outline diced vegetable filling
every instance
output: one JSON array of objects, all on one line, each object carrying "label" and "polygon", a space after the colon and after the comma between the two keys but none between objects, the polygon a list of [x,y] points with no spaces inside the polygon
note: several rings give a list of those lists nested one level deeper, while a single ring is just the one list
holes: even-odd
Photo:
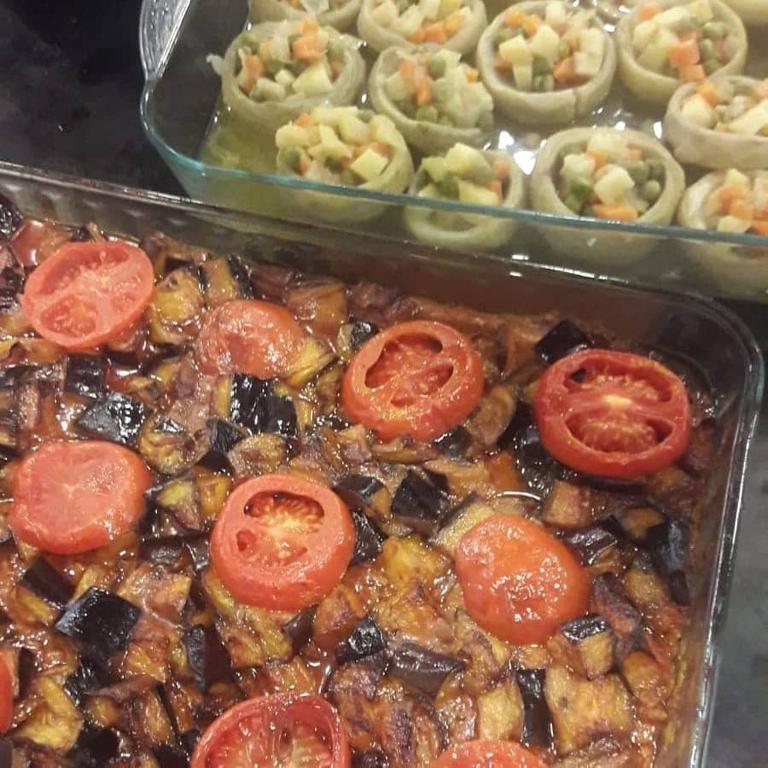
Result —
[{"label": "diced vegetable filling", "polygon": [[320,14],[338,10],[346,5],[351,0],[282,0],[287,4],[296,10],[310,14],[318,17]]},{"label": "diced vegetable filling", "polygon": [[286,163],[296,173],[312,181],[351,186],[359,186],[373,181],[387,170],[393,157],[398,136],[391,122],[386,118],[355,107],[341,107],[335,108],[319,107],[310,114],[302,114],[294,121],[280,128],[276,134],[276,144]]},{"label": "diced vegetable filling", "polygon": [[384,84],[386,93],[402,113],[413,119],[461,128],[478,128],[489,131],[493,126],[493,100],[484,85],[479,81],[477,70],[460,61],[460,54],[446,50],[401,55],[398,70],[389,75]]},{"label": "diced vegetable filling", "polygon": [[594,12],[584,10],[573,10],[559,0],[547,4],[543,17],[534,13],[525,13],[514,6],[508,10],[495,38],[497,71],[508,76],[515,88],[522,91],[545,92],[570,88],[588,81],[599,73],[605,57],[605,37],[603,31],[594,24]]},{"label": "diced vegetable filling", "polygon": [[682,5],[675,5],[665,10],[657,0],[650,0],[639,7],[638,12],[639,21],[632,32],[632,46],[638,63],[644,67],[660,74],[687,82],[697,82],[716,72],[729,62],[737,52],[739,42],[733,31],[722,21],[716,19],[709,0],[698,0]]},{"label": "diced vegetable filling", "polygon": [[281,101],[292,95],[307,97],[322,96],[330,92],[344,65],[344,48],[333,31],[319,26],[313,18],[301,22],[299,33],[292,33],[288,30],[296,28],[286,24],[282,30],[255,45],[244,45],[239,50],[239,68],[237,74],[237,82],[241,91],[256,102]]},{"label": "diced vegetable filling", "polygon": [[559,189],[562,200],[574,213],[606,219],[631,222],[636,220],[648,210],[661,196],[665,179],[664,165],[661,159],[650,156],[640,148],[633,147],[620,132],[597,130],[584,147],[578,146],[566,149],[563,153],[559,177]]},{"label": "diced vegetable filling", "polygon": [[702,127],[725,133],[731,133],[749,136],[768,136],[768,79],[756,85],[747,82],[741,83],[703,81],[697,88],[696,92],[687,97],[681,106],[682,115],[688,120]]},{"label": "diced vegetable filling", "polygon": [[429,43],[441,45],[447,42],[462,30],[472,15],[468,0],[377,0],[371,16],[381,26],[416,44]]},{"label": "diced vegetable filling", "polygon": [[734,168],[726,172],[722,184],[712,191],[705,202],[704,210],[705,220],[708,228],[731,234],[740,234],[749,233],[768,236],[768,171],[759,171],[747,176]]}]

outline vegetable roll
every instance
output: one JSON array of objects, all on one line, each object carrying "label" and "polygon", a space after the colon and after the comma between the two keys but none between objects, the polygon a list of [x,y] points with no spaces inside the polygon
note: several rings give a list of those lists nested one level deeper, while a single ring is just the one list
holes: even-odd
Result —
[{"label": "vegetable roll", "polygon": [[[525,193],[523,173],[512,159],[502,151],[483,151],[458,142],[443,155],[424,157],[410,190],[413,195],[441,200],[453,200],[468,204],[496,207],[518,208],[524,205]],[[511,238],[517,222],[487,215],[409,206],[404,211],[405,226],[418,239],[429,244],[453,249],[486,250],[501,246]]]},{"label": "vegetable roll", "polygon": [[745,28],[738,16],[720,0],[647,0],[621,19],[616,31],[620,76],[625,86],[638,98],[652,103],[666,104],[682,83],[699,82],[713,75],[740,74],[744,69],[748,46]]},{"label": "vegetable roll", "polygon": [[768,24],[768,4],[763,0],[725,0],[726,4],[730,6],[741,18],[747,25],[763,25]]},{"label": "vegetable roll", "polygon": [[332,27],[320,27],[313,18],[300,21],[267,22],[255,26],[239,35],[229,47],[221,64],[222,92],[224,101],[240,119],[266,132],[271,132],[298,115],[320,104],[345,105],[354,102],[365,78],[365,65],[358,50],[359,40],[341,35]]},{"label": "vegetable roll", "polygon": [[549,125],[564,124],[589,113],[607,97],[616,68],[616,55],[613,42],[595,17],[594,11],[574,9],[560,0],[533,0],[513,5],[496,17],[483,34],[478,45],[477,62],[483,80],[493,96],[496,106],[518,123]]},{"label": "vegetable roll", "polygon": [[[277,170],[280,174],[318,183],[337,185],[368,191],[402,192],[408,187],[413,175],[412,159],[403,137],[388,117],[355,107],[319,107],[278,129],[275,138],[277,149]],[[386,204],[356,199],[352,196],[290,189],[290,204],[309,217],[337,223],[366,221],[384,212]]]},{"label": "vegetable roll", "polygon": [[707,168],[725,170],[735,166],[741,169],[768,169],[768,80],[762,81],[740,76],[728,76],[684,85],[677,90],[669,103],[664,122],[665,136],[679,161]]},{"label": "vegetable roll", "polygon": [[334,27],[338,30],[345,30],[353,25],[359,12],[362,0],[249,0],[250,17],[254,22],[290,20],[297,20],[309,16],[315,17],[321,25]]},{"label": "vegetable roll", "polygon": [[408,143],[427,153],[448,149],[457,142],[480,146],[487,140],[493,128],[493,99],[479,79],[477,70],[460,60],[460,54],[444,49],[431,47],[412,52],[402,48],[390,48],[382,53],[373,67],[369,81],[369,94],[376,110],[392,119]]},{"label": "vegetable roll", "polygon": [[600,16],[607,21],[611,23],[616,23],[626,14],[636,7],[643,0],[590,0],[590,5],[595,8]]}]

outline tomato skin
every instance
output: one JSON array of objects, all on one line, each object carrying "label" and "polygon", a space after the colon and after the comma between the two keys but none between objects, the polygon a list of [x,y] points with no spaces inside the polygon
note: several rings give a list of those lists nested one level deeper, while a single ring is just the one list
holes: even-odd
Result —
[{"label": "tomato skin", "polygon": [[431,764],[430,768],[545,768],[545,763],[532,753],[518,744],[513,742],[497,740],[474,740],[445,751]]},{"label": "tomato skin", "polygon": [[340,498],[327,487],[301,477],[273,474],[247,480],[231,493],[217,519],[211,537],[211,552],[213,567],[224,585],[240,602],[274,610],[299,610],[313,604],[328,594],[339,581],[348,567],[355,545],[355,529],[349,510]]},{"label": "tomato skin", "polygon": [[300,350],[307,335],[290,312],[282,306],[259,300],[234,300],[221,305],[212,313],[203,326],[196,343],[196,357],[203,373],[214,375],[233,373],[246,373],[262,379],[274,378],[285,374]]},{"label": "tomato skin", "polygon": [[388,441],[407,434],[419,441],[428,441],[438,437],[464,421],[477,404],[483,392],[484,382],[482,361],[467,337],[446,324],[430,321],[412,321],[392,326],[366,342],[350,362],[342,383],[342,408],[351,419],[375,431],[381,440]]},{"label": "tomato skin", "polygon": [[535,400],[535,413],[543,445],[559,461],[569,467],[588,474],[627,478],[653,473],[675,463],[685,452],[690,441],[691,409],[685,385],[677,375],[656,361],[634,354],[594,349],[575,353],[560,360],[547,369],[538,383]]},{"label": "tomato skin", "polygon": [[587,609],[591,588],[589,576],[568,548],[540,525],[517,515],[497,514],[477,524],[462,537],[456,552],[455,567],[468,612],[480,626],[502,639],[520,645],[543,642],[555,632],[560,624],[584,614]]},{"label": "tomato skin", "polygon": [[145,511],[144,494],[152,484],[152,475],[137,454],[123,447],[103,441],[54,441],[45,444],[24,459],[15,474],[13,485],[14,498],[9,517],[9,523],[14,535],[21,540],[46,552],[63,555],[79,554],[107,545],[137,523]]},{"label": "tomato skin", "polygon": [[14,697],[14,684],[11,672],[5,659],[0,658],[0,733],[6,733],[11,726],[13,719]]},{"label": "tomato skin", "polygon": [[66,242],[29,275],[21,299],[21,305],[25,318],[39,335],[67,349],[78,350],[95,348],[121,333],[139,319],[151,298],[154,284],[154,273],[152,264],[144,251],[128,242]]},{"label": "tomato skin", "polygon": [[[308,768],[315,764],[335,768],[349,768],[351,764],[350,752],[345,731],[336,710],[321,696],[295,696],[283,694],[251,698],[234,706],[214,721],[205,732],[198,743],[191,760],[190,768],[236,768],[258,766],[284,765],[288,768]],[[301,763],[275,761],[274,740],[280,740],[281,731],[289,732],[298,725],[310,727],[321,736],[326,748],[314,761],[305,758]],[[243,732],[254,740],[250,746],[242,737]]]}]

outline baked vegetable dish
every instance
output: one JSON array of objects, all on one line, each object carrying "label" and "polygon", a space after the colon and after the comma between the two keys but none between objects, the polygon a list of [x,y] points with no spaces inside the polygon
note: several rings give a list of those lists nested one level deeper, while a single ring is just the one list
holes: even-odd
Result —
[{"label": "baked vegetable dish", "polygon": [[348,285],[198,249],[153,232],[137,244],[105,237],[95,224],[78,229],[27,219],[4,200],[0,209],[2,540],[0,547],[0,758],[6,765],[144,768],[267,766],[343,768],[651,766],[684,666],[677,661],[690,597],[688,560],[717,429],[710,400],[695,376],[653,351],[567,318],[486,313],[406,295],[372,284]]}]

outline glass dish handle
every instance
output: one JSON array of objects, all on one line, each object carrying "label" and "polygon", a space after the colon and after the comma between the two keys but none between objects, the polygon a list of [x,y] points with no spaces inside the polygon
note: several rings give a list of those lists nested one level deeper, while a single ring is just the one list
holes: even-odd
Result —
[{"label": "glass dish handle", "polygon": [[156,79],[163,70],[173,43],[180,30],[183,19],[192,0],[143,0],[140,14],[139,31],[140,53],[146,79],[150,81]]}]

